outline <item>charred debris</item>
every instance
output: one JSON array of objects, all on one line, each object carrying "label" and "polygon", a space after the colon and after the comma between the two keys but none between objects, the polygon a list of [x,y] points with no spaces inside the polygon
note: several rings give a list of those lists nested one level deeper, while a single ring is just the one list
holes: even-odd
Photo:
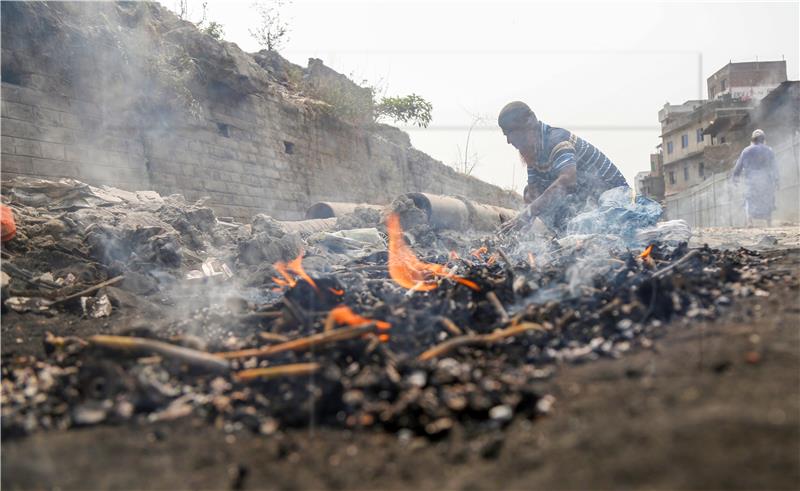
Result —
[{"label": "charred debris", "polygon": [[[258,216],[247,226],[218,217],[201,203],[188,203],[181,197],[94,187],[73,180],[18,179],[4,184],[2,199],[12,207],[17,223],[17,237],[3,246],[3,331],[41,332],[42,350],[20,350],[4,342],[2,365],[2,427],[4,439],[41,430],[130,421],[154,422],[194,415],[229,431],[275,432],[310,424],[354,428],[380,428],[441,438],[457,425],[472,431],[498,430],[515,418],[532,418],[549,411],[554,401],[537,383],[554,375],[559,364],[620,356],[631,349],[646,349],[668,329],[680,329],[681,322],[714,318],[739,296],[767,296],[775,282],[790,281],[790,272],[766,273],[766,260],[752,250],[688,249],[686,242],[658,234],[640,235],[637,243],[598,233],[554,239],[535,232],[500,239],[487,230],[504,217],[499,210],[482,215],[489,221],[475,231],[475,206],[437,208],[436,197],[408,195],[385,207],[358,206],[305,225]],[[457,228],[447,228],[446,211],[456,218]]]}]

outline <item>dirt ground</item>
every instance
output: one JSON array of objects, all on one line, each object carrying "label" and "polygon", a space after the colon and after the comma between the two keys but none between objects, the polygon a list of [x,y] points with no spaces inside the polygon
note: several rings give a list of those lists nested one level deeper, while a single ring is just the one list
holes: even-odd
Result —
[{"label": "dirt ground", "polygon": [[[722,489],[800,489],[800,286],[796,282],[771,292],[769,297],[740,299],[719,319],[711,322],[674,322],[650,349],[639,349],[619,359],[558,366],[554,377],[541,382],[540,390],[556,397],[551,413],[534,421],[517,420],[498,438],[496,433],[469,438],[457,430],[436,443],[402,434],[359,432],[315,427],[267,436],[242,431],[230,433],[191,418],[153,425],[100,426],[63,432],[42,432],[18,439],[7,439],[2,446],[2,488],[7,489],[157,489],[322,489],[432,488],[459,489]],[[23,331],[3,321],[3,353],[8,353],[8,343],[16,344],[15,352],[40,349],[41,329]],[[774,269],[800,268],[800,248],[766,252]]]}]

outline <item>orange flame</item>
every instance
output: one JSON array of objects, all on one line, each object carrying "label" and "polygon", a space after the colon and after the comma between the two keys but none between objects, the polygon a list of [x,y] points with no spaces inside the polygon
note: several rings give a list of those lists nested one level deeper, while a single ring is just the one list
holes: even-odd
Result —
[{"label": "orange flame", "polygon": [[344,305],[340,305],[331,310],[329,314],[336,324],[343,324],[351,326],[361,325],[374,322],[376,327],[381,330],[387,330],[391,328],[391,324],[389,322],[370,319],[366,318],[355,313],[348,307]]},{"label": "orange flame", "polygon": [[486,264],[491,266],[493,264],[496,262],[499,256],[495,253],[493,253],[488,259],[486,262]]},{"label": "orange flame", "polygon": [[341,289],[337,289],[330,287],[327,289],[332,293],[337,296],[343,296],[345,293],[345,291]]},{"label": "orange flame", "polygon": [[304,252],[301,248],[299,255],[294,259],[287,263],[280,261],[276,262],[273,266],[283,278],[272,277],[272,279],[277,285],[284,286],[294,287],[298,282],[287,272],[290,271],[311,285],[315,290],[320,291],[314,281],[305,271],[302,266],[302,260]]},{"label": "orange flame", "polygon": [[285,263],[278,261],[273,266],[283,278],[283,279],[276,277],[272,277],[273,281],[277,284],[281,286],[285,286],[294,287],[297,283],[293,277],[289,275],[286,269]]},{"label": "orange flame", "polygon": [[386,221],[389,238],[389,274],[394,281],[405,288],[418,291],[429,291],[437,288],[436,277],[445,277],[462,284],[476,291],[481,291],[477,284],[448,272],[444,265],[424,262],[418,259],[413,252],[405,243],[398,215],[393,213],[388,216]]},{"label": "orange flame", "polygon": [[460,259],[460,257],[456,251],[455,250],[451,250],[449,254],[449,257],[450,261],[456,261]]},{"label": "orange flame", "polygon": [[301,248],[299,255],[295,259],[288,263],[288,267],[290,271],[291,271],[310,284],[315,290],[319,291],[318,287],[314,281],[305,271],[302,266],[302,260],[304,252]]},{"label": "orange flame", "polygon": [[645,259],[649,257],[652,251],[653,247],[653,246],[651,243],[639,256],[640,258]]},{"label": "orange flame", "polygon": [[481,246],[480,248],[473,250],[470,254],[475,257],[479,259],[481,259],[481,255],[484,254],[488,253],[488,248],[485,246]]}]

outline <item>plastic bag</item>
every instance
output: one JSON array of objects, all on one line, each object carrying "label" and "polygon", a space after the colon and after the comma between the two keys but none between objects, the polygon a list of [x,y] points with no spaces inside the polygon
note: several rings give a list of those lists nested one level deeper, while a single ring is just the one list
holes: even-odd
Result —
[{"label": "plastic bag", "polygon": [[571,219],[567,225],[567,234],[611,234],[618,235],[627,241],[633,239],[638,231],[645,228],[654,226],[662,215],[663,209],[656,201],[642,196],[634,196],[632,190],[624,185],[606,191],[600,195],[597,208],[579,214]]}]

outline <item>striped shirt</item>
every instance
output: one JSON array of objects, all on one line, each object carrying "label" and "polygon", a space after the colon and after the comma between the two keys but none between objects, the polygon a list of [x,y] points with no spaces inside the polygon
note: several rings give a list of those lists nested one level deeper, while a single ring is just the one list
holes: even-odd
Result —
[{"label": "striped shirt", "polygon": [[551,185],[562,172],[572,166],[576,167],[577,173],[577,194],[583,196],[598,196],[603,192],[609,189],[621,186],[628,186],[627,182],[616,166],[601,152],[594,146],[564,129],[550,126],[540,121],[541,133],[542,151],[536,164],[528,167],[528,184],[536,187],[541,192]]}]

